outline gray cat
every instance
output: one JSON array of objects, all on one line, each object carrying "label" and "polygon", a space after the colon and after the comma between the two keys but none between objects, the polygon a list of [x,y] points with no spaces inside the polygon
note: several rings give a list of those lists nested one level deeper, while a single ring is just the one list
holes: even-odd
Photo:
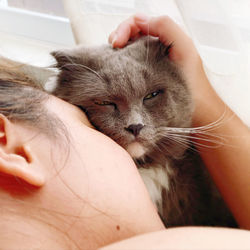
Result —
[{"label": "gray cat", "polygon": [[208,175],[205,170],[195,149],[189,139],[192,132],[202,132],[191,128],[193,106],[191,94],[185,80],[175,64],[169,60],[168,55],[171,46],[165,46],[156,38],[144,37],[128,45],[122,49],[113,49],[109,45],[91,48],[78,47],[72,50],[59,51],[51,53],[57,59],[57,66],[60,70],[57,81],[57,86],[53,94],[81,108],[87,115],[91,123],[100,131],[110,137],[127,150],[134,160],[147,187],[153,201],[157,206],[160,215],[166,226],[195,225],[208,225],[235,226],[234,222],[212,184]]}]

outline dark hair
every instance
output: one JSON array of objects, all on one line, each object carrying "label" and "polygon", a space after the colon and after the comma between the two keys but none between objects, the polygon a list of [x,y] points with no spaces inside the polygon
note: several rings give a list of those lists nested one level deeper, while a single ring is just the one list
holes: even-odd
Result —
[{"label": "dark hair", "polygon": [[33,78],[23,71],[22,65],[2,58],[0,58],[0,113],[7,117],[10,120],[14,122],[21,122],[31,126],[38,129],[47,134],[54,137],[58,134],[57,131],[57,125],[61,122],[52,114],[50,114],[43,104],[48,100],[49,96],[42,88]]}]

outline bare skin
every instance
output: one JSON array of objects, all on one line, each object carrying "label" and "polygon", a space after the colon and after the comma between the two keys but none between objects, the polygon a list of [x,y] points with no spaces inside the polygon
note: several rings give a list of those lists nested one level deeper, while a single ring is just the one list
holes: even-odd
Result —
[{"label": "bare skin", "polygon": [[[241,228],[250,229],[250,187],[249,183],[250,177],[250,156],[249,152],[250,142],[250,130],[232,111],[220,98],[216,93],[209,82],[204,71],[200,57],[191,39],[182,31],[180,27],[167,16],[155,17],[150,18],[140,14],[133,16],[121,23],[115,31],[110,34],[109,41],[115,47],[124,47],[130,38],[135,38],[141,34],[159,37],[160,40],[167,45],[173,42],[173,46],[170,53],[170,59],[179,65],[190,86],[195,103],[195,108],[193,116],[193,127],[197,127],[204,126],[223,118],[221,122],[217,124],[212,131],[208,131],[212,134],[207,138],[213,140],[215,135],[221,136],[226,140],[224,144],[218,147],[209,149],[201,147],[199,149],[202,158],[222,195],[235,217],[238,223]],[[201,137],[197,134],[196,142],[202,143]]]},{"label": "bare skin", "polygon": [[[91,128],[84,114],[75,107],[51,96],[44,106],[61,120],[69,133],[70,143],[64,141],[60,144],[56,143],[42,133],[20,124],[11,122],[0,113],[0,246],[4,249],[94,249],[121,240],[116,244],[105,247],[105,249],[229,249],[250,249],[249,232],[245,230],[198,228],[189,227],[165,230],[152,203],[135,166],[128,154],[110,139]],[[190,39],[168,17],[161,17],[140,21],[141,17],[136,16],[126,21],[118,28],[114,46],[124,47],[130,36],[135,37],[140,32],[157,36],[167,43],[174,42],[174,46],[171,52],[171,58],[179,64],[190,84],[196,104],[194,115],[194,127],[202,126],[217,120],[226,111],[223,124],[212,132],[229,136],[227,144],[235,147],[224,146],[211,150],[200,149],[201,154],[217,184],[241,227],[250,228],[249,211],[250,201],[248,183],[250,176],[249,166],[250,160],[246,150],[249,145],[249,130],[220,99],[212,88],[203,70],[201,60]],[[110,37],[111,42],[114,38],[114,32]],[[131,238],[126,241],[120,241],[127,238]]]},{"label": "bare skin", "polygon": [[65,140],[62,133],[59,141],[55,141],[34,128],[28,127],[23,124],[10,121],[0,113],[0,249],[94,249],[121,240],[141,234],[164,229],[163,225],[142,181],[135,165],[128,153],[109,138],[91,128],[84,114],[80,109],[55,97],[51,96],[44,105],[54,116],[59,118],[68,132],[69,141]]},{"label": "bare skin", "polygon": [[141,249],[146,250],[164,250],[200,250],[205,249],[216,250],[220,249],[233,250],[237,249],[244,250],[248,250],[250,246],[250,234],[248,230],[214,228],[206,227],[180,227],[178,228],[173,228],[152,233],[150,233],[134,237],[130,239],[119,242],[106,247],[102,248],[102,250],[126,250],[130,249],[137,250]]}]

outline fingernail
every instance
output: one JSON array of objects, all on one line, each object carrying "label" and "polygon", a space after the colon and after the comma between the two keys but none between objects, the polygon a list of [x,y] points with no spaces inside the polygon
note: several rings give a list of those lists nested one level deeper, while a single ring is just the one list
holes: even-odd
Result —
[{"label": "fingernail", "polygon": [[111,43],[113,48],[115,43],[117,40],[117,36],[118,38],[117,33],[115,33]]},{"label": "fingernail", "polygon": [[140,13],[137,13],[135,16],[135,21],[141,23],[146,23],[149,19],[149,17],[144,14]]}]

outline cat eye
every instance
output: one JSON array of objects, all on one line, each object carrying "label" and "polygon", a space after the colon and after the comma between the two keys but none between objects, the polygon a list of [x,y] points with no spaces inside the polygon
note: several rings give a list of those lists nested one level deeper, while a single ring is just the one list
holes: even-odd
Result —
[{"label": "cat eye", "polygon": [[155,97],[159,94],[163,92],[162,90],[158,90],[158,91],[153,92],[144,97],[143,101],[144,100],[148,100],[151,99]]},{"label": "cat eye", "polygon": [[98,105],[104,106],[105,105],[112,105],[112,103],[107,101],[95,101],[94,103]]},{"label": "cat eye", "polygon": [[111,105],[115,107],[116,109],[116,104],[108,101],[95,101],[94,103],[97,105],[102,106],[106,106]]}]

